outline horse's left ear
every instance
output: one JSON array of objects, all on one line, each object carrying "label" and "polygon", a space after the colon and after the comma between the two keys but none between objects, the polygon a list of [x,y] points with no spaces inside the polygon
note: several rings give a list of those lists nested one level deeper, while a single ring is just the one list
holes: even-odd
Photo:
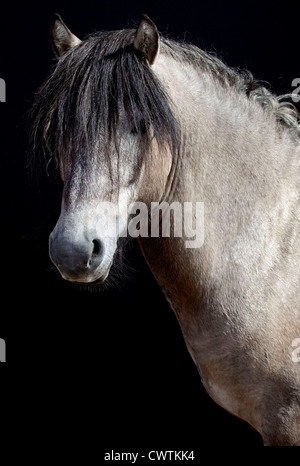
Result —
[{"label": "horse's left ear", "polygon": [[73,47],[79,45],[82,41],[72,33],[65,24],[60,16],[56,13],[53,18],[51,25],[50,34],[50,38],[51,42],[55,55],[59,58],[65,54],[69,50]]},{"label": "horse's left ear", "polygon": [[157,57],[159,52],[159,48],[160,40],[158,31],[156,25],[152,21],[147,15],[142,15],[140,23],[138,28],[135,34],[134,41],[134,45],[135,49],[142,53],[148,61],[149,65],[153,65],[154,62]]}]

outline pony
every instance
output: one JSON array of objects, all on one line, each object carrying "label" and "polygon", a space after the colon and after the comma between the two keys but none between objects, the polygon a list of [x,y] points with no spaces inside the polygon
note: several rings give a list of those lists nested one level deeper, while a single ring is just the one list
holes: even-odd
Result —
[{"label": "pony", "polygon": [[[101,284],[106,279],[133,210],[127,207],[133,203],[150,207],[153,202],[166,205],[201,202],[204,206],[203,241],[196,247],[187,247],[183,235],[135,235],[148,265],[175,313],[182,331],[186,345],[209,395],[226,410],[250,424],[261,434],[264,445],[300,445],[300,365],[292,354],[295,349],[292,343],[300,338],[300,243],[300,127],[296,109],[282,97],[278,97],[257,82],[249,72],[233,70],[216,57],[192,45],[162,37],[150,17],[143,15],[137,28],[95,33],[81,40],[70,31],[59,15],[55,15],[51,28],[51,42],[58,61],[54,70],[36,95],[32,110],[32,151],[57,163],[64,184],[60,216],[49,238],[49,255],[64,279],[77,283]],[[117,220],[119,234],[108,234]],[[161,217],[161,225],[172,209],[167,207]],[[191,221],[197,220],[195,212],[191,209]]]}]

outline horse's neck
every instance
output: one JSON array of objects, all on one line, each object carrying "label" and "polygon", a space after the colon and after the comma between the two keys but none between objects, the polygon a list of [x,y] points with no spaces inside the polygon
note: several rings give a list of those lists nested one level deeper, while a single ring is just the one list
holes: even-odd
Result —
[{"label": "horse's neck", "polygon": [[265,110],[258,102],[248,98],[242,91],[221,83],[218,79],[208,72],[201,73],[190,64],[180,64],[173,59],[162,56],[154,70],[166,87],[175,106],[175,111],[183,130],[183,144],[181,156],[181,173],[177,173],[180,193],[186,200],[195,201],[202,196],[207,199],[226,195],[226,189],[230,189],[230,196],[242,194],[243,198],[250,196],[249,200],[256,195],[261,196],[274,188],[274,184],[279,187],[285,184],[284,175],[288,176],[296,189],[300,178],[300,140],[293,136],[290,130],[277,122],[271,110]]},{"label": "horse's neck", "polygon": [[[184,133],[181,163],[175,175],[177,179],[176,189],[169,201],[190,202],[204,202],[205,239],[202,248],[192,250],[184,248],[184,238],[174,238],[157,240],[147,239],[141,241],[143,251],[154,274],[175,308],[181,309],[186,303],[199,302],[198,297],[216,281],[221,280],[227,270],[230,260],[248,262],[249,272],[263,254],[262,248],[272,233],[273,227],[276,223],[278,236],[271,240],[277,243],[272,250],[265,248],[266,262],[262,267],[267,267],[279,247],[280,235],[299,211],[300,148],[287,130],[282,130],[279,135],[276,120],[257,103],[230,87],[225,88],[206,73],[201,79],[198,71],[189,66],[181,67],[172,60],[168,63],[162,59],[154,69],[167,88],[175,105]],[[239,252],[237,244],[242,244]],[[233,276],[231,283],[235,283]]]}]

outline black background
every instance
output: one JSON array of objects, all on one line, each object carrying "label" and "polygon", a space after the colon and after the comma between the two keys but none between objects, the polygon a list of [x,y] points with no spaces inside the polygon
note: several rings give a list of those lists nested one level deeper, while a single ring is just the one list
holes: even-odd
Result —
[{"label": "black background", "polygon": [[[48,38],[49,23],[54,12],[60,13],[71,30],[80,38],[97,30],[119,29],[136,25],[141,13],[147,13],[156,23],[161,32],[175,38],[188,40],[209,51],[215,51],[231,66],[250,69],[256,78],[268,81],[277,94],[292,92],[291,81],[299,75],[299,4],[251,1],[203,1],[161,2],[132,1],[124,2],[102,1],[60,2],[50,0],[35,5],[31,2],[17,2],[1,5],[0,54],[0,78],[6,79],[7,103],[0,103],[1,202],[1,267],[2,301],[0,317],[0,336],[7,342],[7,365],[16,366],[18,372],[26,367],[26,375],[40,398],[41,419],[56,417],[56,441],[64,441],[64,429],[71,423],[78,432],[87,432],[90,440],[89,450],[94,448],[100,461],[107,450],[147,452],[154,449],[191,450],[213,449],[217,446],[248,447],[261,446],[260,438],[251,428],[216,405],[205,393],[195,367],[186,349],[177,321],[145,264],[137,247],[133,245],[127,250],[127,259],[133,268],[128,279],[109,290],[101,292],[89,292],[64,282],[51,265],[47,250],[47,239],[59,215],[61,184],[50,166],[50,176],[42,173],[38,182],[31,178],[26,163],[28,112],[35,92],[55,64]],[[27,385],[22,377],[21,386]],[[56,400],[61,402],[58,410]]]}]

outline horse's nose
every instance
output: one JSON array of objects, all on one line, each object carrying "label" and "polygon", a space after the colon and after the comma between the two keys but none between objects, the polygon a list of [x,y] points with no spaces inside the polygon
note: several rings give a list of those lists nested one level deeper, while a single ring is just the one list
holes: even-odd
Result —
[{"label": "horse's nose", "polygon": [[83,239],[75,240],[67,236],[52,232],[49,238],[49,254],[52,261],[64,278],[71,281],[88,282],[95,280],[94,273],[100,264],[104,253],[104,246],[102,242],[98,237],[91,240]]}]

